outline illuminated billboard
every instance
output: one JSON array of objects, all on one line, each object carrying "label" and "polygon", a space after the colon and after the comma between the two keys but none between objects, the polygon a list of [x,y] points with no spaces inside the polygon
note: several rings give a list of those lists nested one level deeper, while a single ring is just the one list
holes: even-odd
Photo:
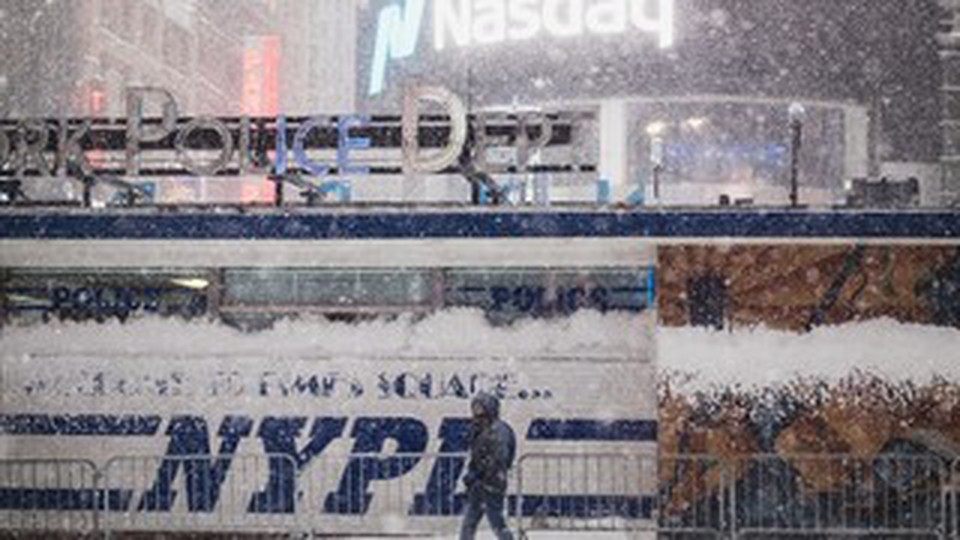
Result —
[{"label": "illuminated billboard", "polygon": [[[475,107],[594,101],[612,97],[683,98],[711,96],[840,103],[876,108],[885,161],[937,161],[940,153],[940,64],[935,39],[941,14],[935,0],[918,0],[905,9],[902,0],[811,0],[803,3],[786,0],[677,0],[661,4],[653,0],[638,3],[561,0],[498,1],[494,0],[373,0],[359,12],[357,54],[357,102],[362,111],[383,112],[398,108],[405,84],[440,84],[465,97]],[[563,18],[572,13],[582,14],[576,20]],[[607,10],[615,15],[600,17]]]},{"label": "illuminated billboard", "polygon": [[[433,48],[438,52],[453,47],[461,48],[509,42],[521,42],[540,37],[575,37],[587,34],[602,35],[623,34],[631,30],[647,33],[656,36],[660,48],[664,49],[673,46],[674,0],[512,0],[434,0],[431,4]],[[368,88],[369,95],[375,96],[383,93],[389,61],[407,58],[416,52],[428,6],[426,0],[407,0],[401,4],[392,4],[382,8],[377,18],[376,39]]]}]

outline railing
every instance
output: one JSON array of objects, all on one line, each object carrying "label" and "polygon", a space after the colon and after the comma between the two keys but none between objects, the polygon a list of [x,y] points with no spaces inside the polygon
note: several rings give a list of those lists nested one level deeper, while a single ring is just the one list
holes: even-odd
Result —
[{"label": "railing", "polygon": [[[727,532],[731,537],[758,538],[832,536],[900,538],[940,538],[948,535],[952,494],[950,466],[946,460],[930,455],[883,455],[871,457],[810,455],[806,456],[756,455],[729,459],[722,462],[719,474],[726,479],[724,484],[710,480],[708,474],[701,475],[700,484],[716,486],[709,499],[694,501],[689,497],[682,497],[694,508],[719,508],[723,516],[718,530]],[[663,481],[663,464],[669,460],[661,460],[661,481]]]},{"label": "railing", "polygon": [[52,536],[60,533],[91,534],[99,529],[99,511],[102,501],[97,486],[98,470],[92,462],[79,460],[0,460],[0,531],[15,537],[20,536],[29,537],[33,535]]},{"label": "railing", "polygon": [[950,469],[950,475],[947,486],[944,492],[945,521],[944,536],[951,539],[960,539],[960,461],[953,463]]},{"label": "railing", "polygon": [[873,457],[757,455],[722,459],[710,456],[650,456],[609,454],[529,454],[522,457],[518,466],[521,513],[516,526],[522,535],[532,531],[655,531],[670,538],[701,538],[705,537],[760,538],[834,536],[901,538],[960,538],[957,525],[958,504],[957,467],[938,457],[922,455],[882,455]]},{"label": "railing", "polygon": [[889,537],[925,538],[942,536],[945,526],[945,502],[949,489],[949,471],[947,462],[937,457],[908,455],[883,455],[865,458],[850,456],[771,456],[751,456],[737,460],[729,467],[737,481],[734,487],[737,532],[745,536],[766,537],[773,535],[852,534]]},{"label": "railing", "polygon": [[631,454],[546,453],[524,455],[517,461],[517,496],[514,511],[517,528],[522,536],[531,531],[640,531],[657,529],[654,522],[656,483],[656,457]]},{"label": "railing", "polygon": [[153,531],[218,533],[229,532],[290,532],[299,530],[296,496],[277,480],[277,475],[296,470],[293,458],[286,455],[231,455],[224,457],[197,455],[193,456],[126,456],[110,458],[104,465],[101,486],[105,502],[100,524],[107,537],[117,531],[130,532]]},{"label": "railing", "polygon": [[316,532],[349,531],[354,535],[375,535],[387,532],[393,535],[416,535],[455,532],[458,522],[454,518],[462,513],[465,500],[461,492],[467,456],[462,454],[434,453],[400,453],[391,455],[375,454],[358,454],[330,455],[304,466],[298,482],[303,495],[300,502],[302,508],[308,509],[302,520],[306,530]]},{"label": "railing", "polygon": [[[628,453],[545,453],[521,455],[511,477],[507,508],[521,537],[531,532],[574,531],[597,533],[616,531],[659,533],[665,538],[788,538],[859,537],[960,539],[960,464],[933,455],[825,456],[754,455],[738,457],[641,455]],[[260,455],[114,457],[98,470],[92,462],[75,460],[0,460],[0,533],[30,537],[106,533],[170,532],[209,533],[300,533],[346,531],[356,534],[418,534],[456,531],[465,501],[462,482],[467,456],[456,454],[331,454],[311,460],[288,454]]]},{"label": "railing", "polygon": [[[102,518],[102,529],[108,533],[154,531],[216,533],[320,533],[345,532],[373,535],[387,531],[394,535],[437,532],[437,517],[454,517],[462,511],[463,497],[453,495],[466,462],[466,456],[454,454],[331,454],[305,461],[298,454],[242,456],[117,457],[108,461],[104,469],[102,489],[110,503]],[[456,524],[451,521],[446,528],[452,531]],[[427,486],[448,488],[431,490]]]},{"label": "railing", "polygon": [[652,492],[657,493],[657,528],[672,538],[709,538],[731,530],[734,491],[730,489],[732,482],[730,471],[719,458],[705,455],[684,455],[680,456],[661,456],[657,464],[657,488]]}]

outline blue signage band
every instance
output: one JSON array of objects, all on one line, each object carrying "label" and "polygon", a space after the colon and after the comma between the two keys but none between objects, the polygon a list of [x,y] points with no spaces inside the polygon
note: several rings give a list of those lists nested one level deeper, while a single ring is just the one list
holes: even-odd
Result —
[{"label": "blue signage band", "polygon": [[133,240],[322,240],[485,238],[705,238],[760,239],[764,238],[901,239],[960,240],[960,212],[855,212],[851,211],[793,212],[780,210],[767,212],[705,211],[622,212],[572,211],[455,212],[309,213],[219,215],[182,213],[166,215],[118,212],[89,214],[72,213],[14,212],[0,214],[0,239]]}]

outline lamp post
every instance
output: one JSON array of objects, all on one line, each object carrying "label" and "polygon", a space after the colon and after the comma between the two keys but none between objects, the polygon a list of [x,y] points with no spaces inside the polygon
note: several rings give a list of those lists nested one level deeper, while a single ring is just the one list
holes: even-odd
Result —
[{"label": "lamp post", "polygon": [[803,139],[803,124],[806,113],[805,107],[801,103],[795,102],[789,106],[788,114],[791,131],[791,152],[790,175],[790,204],[793,209],[799,206],[799,160]]},{"label": "lamp post", "polygon": [[652,194],[653,202],[660,204],[661,182],[661,176],[664,170],[664,138],[668,125],[664,122],[657,121],[648,125],[646,130],[649,137],[650,145],[650,155],[652,190]]}]

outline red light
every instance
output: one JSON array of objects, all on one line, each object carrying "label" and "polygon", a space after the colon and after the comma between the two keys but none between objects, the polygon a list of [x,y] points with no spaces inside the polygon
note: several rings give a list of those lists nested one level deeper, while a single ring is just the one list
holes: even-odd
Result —
[{"label": "red light", "polygon": [[[282,43],[279,36],[262,36],[247,38],[243,59],[243,88],[241,108],[244,115],[274,117],[279,113],[279,77]],[[274,196],[274,184],[263,177],[260,181],[241,185],[240,196],[243,203],[251,203],[272,201]]]},{"label": "red light", "polygon": [[281,39],[277,36],[249,37],[245,48],[243,60],[244,66],[244,74],[242,102],[242,109],[244,114],[254,116],[275,116],[279,109],[279,69],[281,53]]},{"label": "red light", "polygon": [[90,111],[92,115],[98,115],[104,113],[107,107],[107,99],[106,92],[99,88],[95,88],[90,91],[89,99]]},{"label": "red light", "polygon": [[264,113],[270,116],[275,116],[279,110],[279,70],[281,55],[281,42],[279,37],[275,36],[270,36],[263,39],[264,92],[263,99]]}]

